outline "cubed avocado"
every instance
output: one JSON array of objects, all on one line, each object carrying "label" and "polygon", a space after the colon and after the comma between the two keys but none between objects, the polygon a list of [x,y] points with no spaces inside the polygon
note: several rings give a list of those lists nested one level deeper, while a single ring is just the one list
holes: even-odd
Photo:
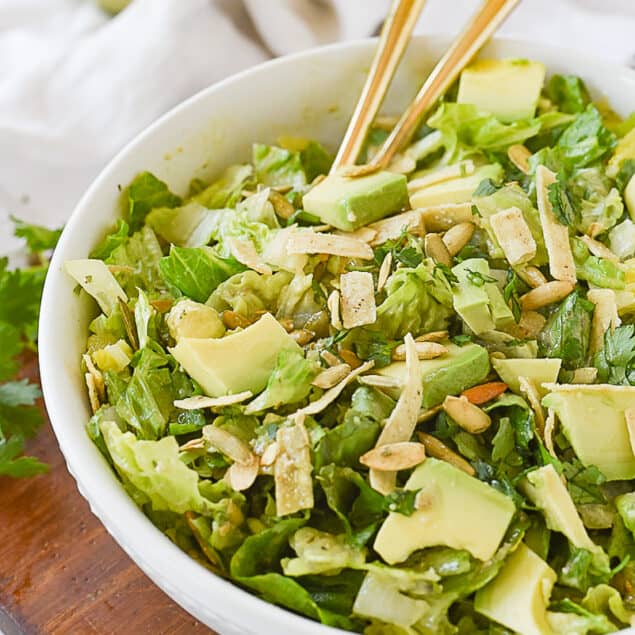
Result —
[{"label": "cubed avocado", "polygon": [[525,377],[531,380],[535,384],[539,391],[545,392],[541,385],[544,383],[556,383],[560,370],[562,361],[558,358],[543,358],[529,359],[525,358],[511,359],[499,359],[493,358],[492,363],[493,367],[500,377],[509,387],[514,393],[521,394],[519,383],[519,377]]},{"label": "cubed avocado", "polygon": [[[429,408],[441,403],[447,395],[458,395],[464,390],[481,382],[487,377],[490,368],[489,357],[486,349],[476,344],[468,344],[462,347],[451,343],[447,343],[448,352],[442,357],[429,360],[420,360],[420,367],[423,389],[423,397],[422,404],[424,408]],[[376,371],[382,375],[399,379],[404,382],[406,378],[406,362],[395,362]],[[392,396],[398,398],[399,390]]]},{"label": "cubed avocado", "polygon": [[624,412],[635,404],[635,387],[602,384],[588,385],[557,385],[549,384],[549,393],[542,401],[543,405],[554,410],[560,421],[565,434],[583,465],[588,466],[594,465],[603,473],[608,480],[629,480],[635,478],[635,459]]},{"label": "cubed avocado", "polygon": [[391,512],[380,528],[373,546],[376,552],[389,564],[401,562],[416,550],[441,545],[467,550],[476,558],[485,561],[491,558],[497,550],[502,539],[516,510],[512,500],[489,485],[467,474],[458,468],[446,462],[428,457],[412,474],[404,487],[408,490],[420,490],[418,497],[425,505],[409,516]]},{"label": "cubed avocado", "polygon": [[309,191],[303,198],[303,206],[305,211],[318,217],[324,222],[344,231],[351,231],[409,207],[406,176],[387,171],[381,171],[360,177],[348,177],[335,174],[329,176]]},{"label": "cubed avocado", "polygon": [[505,300],[501,291],[495,283],[486,283],[485,288],[489,298],[490,304],[490,312],[496,329],[504,329],[516,323],[512,312]]},{"label": "cubed avocado", "polygon": [[211,307],[188,299],[182,299],[173,306],[168,315],[166,321],[170,334],[177,342],[182,338],[215,338],[222,337],[225,332],[225,327],[217,311]]},{"label": "cubed avocado", "polygon": [[486,288],[485,281],[489,275],[489,266],[487,260],[480,258],[471,258],[464,261],[453,267],[452,271],[459,281],[453,287],[453,304],[455,310],[471,330],[477,335],[483,332],[495,330],[495,323],[490,311],[490,297]]},{"label": "cubed avocado", "polygon": [[563,533],[575,547],[593,552],[602,550],[590,538],[567,489],[553,465],[549,464],[528,472],[521,486],[529,498],[544,514],[547,526],[551,530]]},{"label": "cubed avocado", "polygon": [[504,122],[533,118],[543,85],[545,76],[545,67],[542,63],[525,60],[509,59],[507,60],[483,60],[474,62],[461,73],[457,102],[472,104],[482,111],[491,113]]},{"label": "cubed avocado", "polygon": [[471,175],[452,179],[431,185],[413,193],[410,198],[411,205],[414,209],[434,206],[469,202],[478,186],[483,180],[488,179],[498,182],[503,176],[503,168],[498,164],[481,166]]},{"label": "cubed avocado", "polygon": [[264,389],[276,363],[278,353],[283,350],[302,350],[271,314],[266,313],[256,322],[245,329],[220,338],[196,338],[186,337],[180,338],[175,347],[168,349],[189,375],[199,383],[207,395],[214,397],[246,391],[256,393]]},{"label": "cubed avocado", "polygon": [[548,622],[547,609],[552,588],[557,578],[555,571],[543,560],[530,549],[521,543],[508,559],[494,580],[478,591],[475,596],[474,607],[477,612],[521,635],[551,635],[553,632]]}]

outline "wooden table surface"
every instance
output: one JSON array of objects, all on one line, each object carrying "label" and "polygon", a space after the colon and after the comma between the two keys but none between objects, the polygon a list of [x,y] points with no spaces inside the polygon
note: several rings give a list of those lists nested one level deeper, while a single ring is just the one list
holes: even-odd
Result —
[{"label": "wooden table surface", "polygon": [[[211,631],[185,612],[152,583],[118,546],[90,511],[88,505],[78,492],[73,478],[69,474],[48,421],[27,450],[50,465],[50,473],[21,481],[0,476],[0,631],[7,635],[168,635],[214,635]],[[32,378],[37,376],[37,365],[35,359],[27,361],[22,374]]]}]

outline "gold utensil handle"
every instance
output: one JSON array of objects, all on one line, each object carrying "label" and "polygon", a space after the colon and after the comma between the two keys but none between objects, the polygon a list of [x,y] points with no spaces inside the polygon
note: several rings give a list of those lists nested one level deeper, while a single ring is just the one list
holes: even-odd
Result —
[{"label": "gold utensil handle", "polygon": [[426,0],[394,0],[387,18],[382,29],[377,50],[373,59],[369,73],[361,95],[330,172],[342,166],[354,164],[356,161],[369,129],[383,101],[391,81],[405,51],[414,27]]},{"label": "gold utensil handle", "polygon": [[394,156],[412,137],[422,117],[448,89],[471,60],[503,22],[520,0],[486,0],[459,37],[441,59],[426,80],[414,100],[406,110],[380,150],[373,160],[373,164],[386,167]]}]

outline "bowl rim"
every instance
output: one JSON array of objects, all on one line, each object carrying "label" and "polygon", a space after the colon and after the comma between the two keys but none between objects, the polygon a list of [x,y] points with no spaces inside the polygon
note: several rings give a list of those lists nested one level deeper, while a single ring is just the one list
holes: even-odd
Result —
[{"label": "bowl rim", "polygon": [[[86,434],[84,425],[77,427],[77,423],[69,423],[65,415],[65,397],[56,391],[55,378],[60,372],[55,343],[58,324],[47,319],[64,276],[62,265],[68,258],[66,252],[73,236],[82,229],[82,219],[90,210],[92,199],[98,196],[111,175],[132,151],[141,146],[174,117],[209,97],[268,69],[290,65],[306,58],[318,58],[324,54],[371,50],[378,38],[362,38],[313,48],[258,64],[211,85],[180,102],[137,134],[108,161],[74,207],[51,260],[42,296],[39,332],[39,362],[42,390],[49,418],[68,470],[75,480],[80,493],[87,501],[91,510],[118,544],[144,573],[174,601],[195,617],[205,623],[204,611],[200,608],[200,598],[189,590],[200,585],[209,599],[221,598],[225,607],[219,617],[227,621],[225,615],[235,610],[249,613],[251,619],[286,626],[296,633],[312,633],[326,635],[347,632],[323,624],[271,603],[208,570],[169,540],[133,502],[102,455],[100,466],[88,465],[76,452],[74,438]],[[587,65],[604,66],[607,70],[625,72],[635,84],[635,70],[617,62],[564,47],[540,43],[513,37],[495,37],[490,41],[495,45],[519,47],[555,56],[559,54],[566,60],[576,55],[578,65],[583,69]],[[414,35],[415,40],[425,40],[430,47],[447,46],[452,36],[441,34],[427,35]],[[175,566],[180,568],[180,577],[192,583],[187,586],[172,584],[171,580]]]}]

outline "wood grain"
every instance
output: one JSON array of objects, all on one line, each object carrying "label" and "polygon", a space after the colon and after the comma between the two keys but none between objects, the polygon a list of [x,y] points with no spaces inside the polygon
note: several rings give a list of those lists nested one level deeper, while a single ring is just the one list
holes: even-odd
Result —
[{"label": "wood grain", "polygon": [[[0,630],[7,635],[124,635],[128,634],[177,635],[214,635],[211,631],[184,611],[154,585],[117,545],[90,511],[88,505],[78,492],[74,481],[68,473],[48,420],[45,427],[27,449],[50,465],[50,473],[23,481],[0,476]],[[37,377],[36,359],[26,360],[22,376]]]}]

